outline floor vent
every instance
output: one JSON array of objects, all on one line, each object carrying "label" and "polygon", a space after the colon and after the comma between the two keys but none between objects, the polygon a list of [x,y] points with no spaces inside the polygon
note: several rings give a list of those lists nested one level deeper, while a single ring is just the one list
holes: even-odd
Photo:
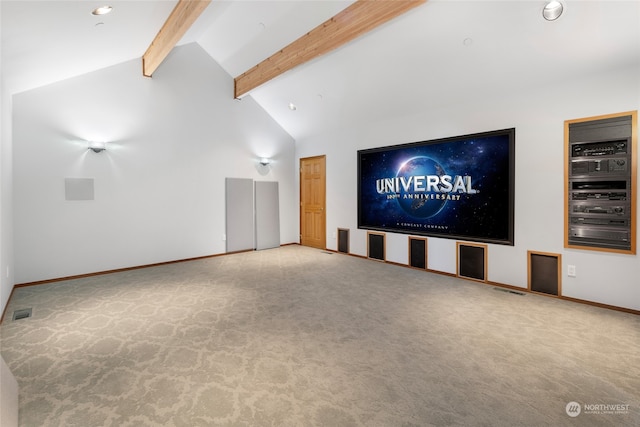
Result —
[{"label": "floor vent", "polygon": [[513,294],[523,296],[525,295],[525,293],[517,291],[504,288],[496,287],[495,287],[492,289],[499,291]]},{"label": "floor vent", "polygon": [[14,311],[12,319],[14,321],[32,317],[32,308],[27,308],[29,309],[22,309]]}]

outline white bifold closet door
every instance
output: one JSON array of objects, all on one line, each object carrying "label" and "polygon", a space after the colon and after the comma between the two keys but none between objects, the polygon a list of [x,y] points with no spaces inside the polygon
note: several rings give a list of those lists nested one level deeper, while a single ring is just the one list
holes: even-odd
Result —
[{"label": "white bifold closet door", "polygon": [[280,247],[279,192],[278,182],[255,181],[255,219],[256,241],[256,250]]},{"label": "white bifold closet door", "polygon": [[279,195],[278,182],[255,181],[251,179],[237,178],[226,178],[226,252],[232,252],[257,249],[266,249],[280,246]]},{"label": "white bifold closet door", "polygon": [[247,250],[252,250],[255,248],[254,239],[255,234],[254,229],[254,196],[253,191],[254,187],[252,179],[236,178],[226,178],[226,194],[225,198],[226,202],[226,252],[231,252]]}]

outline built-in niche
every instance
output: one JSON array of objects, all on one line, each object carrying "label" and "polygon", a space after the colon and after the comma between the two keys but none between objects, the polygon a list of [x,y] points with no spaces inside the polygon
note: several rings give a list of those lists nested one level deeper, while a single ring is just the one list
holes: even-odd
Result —
[{"label": "built-in niche", "polygon": [[636,176],[637,166],[637,111],[565,121],[565,247],[570,248],[607,251],[636,254]]}]

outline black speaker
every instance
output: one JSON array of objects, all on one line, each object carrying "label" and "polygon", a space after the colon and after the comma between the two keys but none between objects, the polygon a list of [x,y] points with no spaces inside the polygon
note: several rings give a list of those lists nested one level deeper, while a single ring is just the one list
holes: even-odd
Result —
[{"label": "black speaker", "polygon": [[338,252],[347,253],[349,253],[349,229],[344,229],[338,228]]},{"label": "black speaker", "polygon": [[559,259],[557,255],[536,253],[529,252],[529,275],[530,281],[529,286],[531,291],[539,292],[559,296]]},{"label": "black speaker", "polygon": [[423,269],[427,269],[427,262],[426,257],[427,253],[426,244],[426,239],[420,238],[415,238],[409,237],[409,263],[411,267]]},{"label": "black speaker", "polygon": [[370,258],[385,261],[385,234],[381,233],[376,233],[368,232],[368,257]]},{"label": "black speaker", "polygon": [[462,277],[474,279],[482,281],[486,281],[485,260],[485,246],[468,245],[460,244],[458,246],[459,255],[458,253],[458,275]]}]

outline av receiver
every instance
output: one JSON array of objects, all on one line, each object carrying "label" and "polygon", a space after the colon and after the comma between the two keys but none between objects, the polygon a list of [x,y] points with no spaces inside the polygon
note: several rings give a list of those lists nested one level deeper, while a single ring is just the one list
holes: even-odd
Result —
[{"label": "av receiver", "polygon": [[582,200],[627,200],[627,192],[622,192],[590,191],[585,192],[573,192],[571,195],[571,199],[575,201]]},{"label": "av receiver", "polygon": [[596,180],[583,178],[570,181],[570,201],[591,201],[596,202],[600,200],[621,201],[625,201],[629,199],[627,190],[631,184],[626,180]]},{"label": "av receiver", "polygon": [[627,155],[628,140],[624,139],[623,140],[607,141],[600,142],[580,143],[573,144],[571,148],[572,157],[590,157],[595,156],[618,155]]},{"label": "av receiver", "polygon": [[627,214],[627,210],[626,206],[615,205],[611,206],[601,205],[582,204],[574,204],[572,207],[572,212],[574,213],[598,214],[603,215],[615,215],[619,216]]},{"label": "av receiver", "polygon": [[630,224],[628,219],[618,219],[602,218],[580,217],[572,217],[570,223],[576,225],[596,225],[603,226],[626,227]]},{"label": "av receiver", "polygon": [[587,245],[589,244],[600,247],[621,248],[628,248],[631,234],[629,230],[625,229],[613,229],[610,227],[598,227],[594,226],[586,227],[575,227],[571,226],[569,232],[569,238],[570,242],[580,242]]},{"label": "av receiver", "polygon": [[572,162],[571,167],[571,173],[574,175],[591,175],[598,174],[596,175],[622,173],[626,172],[629,165],[625,158],[617,158],[613,159],[601,159],[577,161]]}]

